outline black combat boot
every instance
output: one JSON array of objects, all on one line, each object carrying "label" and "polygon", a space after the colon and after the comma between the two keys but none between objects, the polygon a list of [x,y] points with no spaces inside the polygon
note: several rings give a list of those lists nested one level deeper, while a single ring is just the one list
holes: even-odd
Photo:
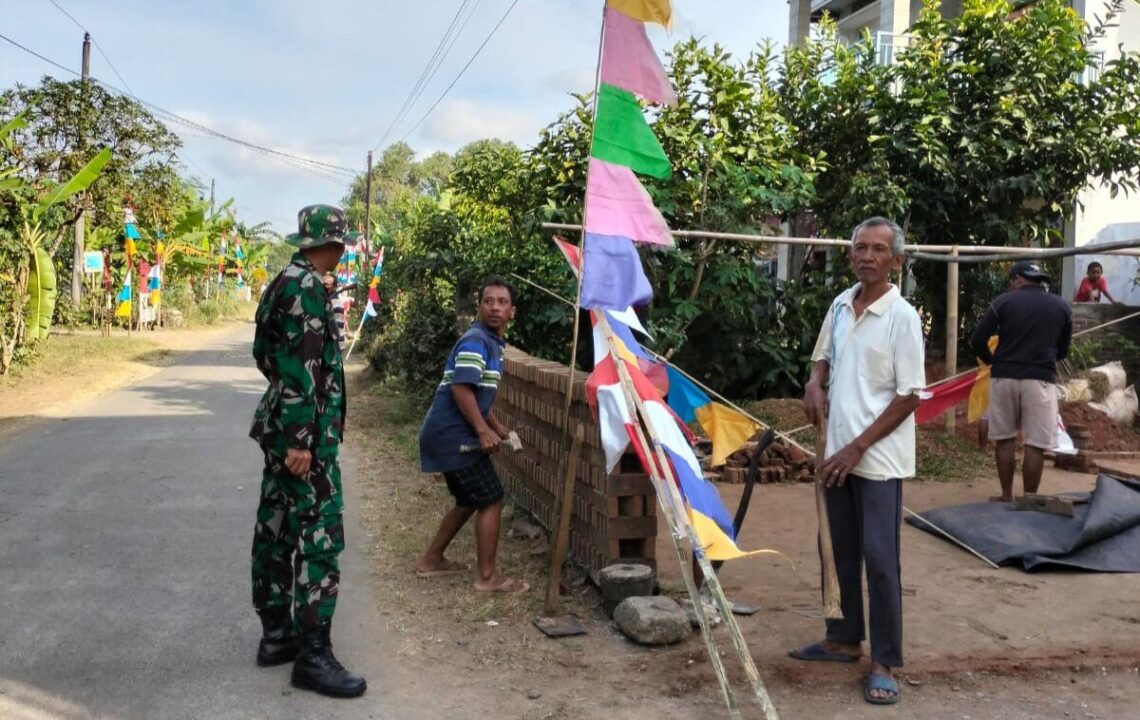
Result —
[{"label": "black combat boot", "polygon": [[295,687],[313,690],[321,694],[334,697],[350,698],[362,695],[366,689],[366,681],[361,677],[347,670],[333,655],[330,634],[331,622],[325,621],[315,627],[303,629],[301,633],[300,651],[294,663],[292,674],[292,683]]},{"label": "black combat boot", "polygon": [[263,635],[259,643],[257,655],[257,665],[261,667],[277,666],[294,660],[298,652],[297,638],[293,630],[293,622],[289,607],[283,608],[268,608],[258,612],[263,628]]}]

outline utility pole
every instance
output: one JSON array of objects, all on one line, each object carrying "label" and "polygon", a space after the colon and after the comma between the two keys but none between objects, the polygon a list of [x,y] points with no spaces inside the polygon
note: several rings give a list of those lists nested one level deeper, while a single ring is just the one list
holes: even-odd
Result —
[{"label": "utility pole", "polygon": [[[74,226],[73,251],[73,269],[71,283],[71,298],[72,306],[76,308],[80,307],[83,287],[85,237],[85,225],[84,208],[86,201],[86,194],[81,194],[78,199],[80,207]],[[82,53],[81,76],[85,90],[90,71],[90,57],[91,43],[90,34],[85,31],[82,47]]]},{"label": "utility pole", "polygon": [[215,179],[211,177],[210,196],[210,215],[213,216],[215,209]]},{"label": "utility pole", "polygon": [[365,247],[371,251],[371,235],[370,230],[371,224],[370,213],[372,197],[372,173],[373,153],[370,149],[367,154],[366,188],[365,207],[364,235],[365,241]]}]

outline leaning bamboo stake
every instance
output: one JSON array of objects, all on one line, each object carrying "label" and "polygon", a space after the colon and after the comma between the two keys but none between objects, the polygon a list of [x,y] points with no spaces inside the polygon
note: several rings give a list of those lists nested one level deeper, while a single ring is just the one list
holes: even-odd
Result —
[{"label": "leaning bamboo stake", "polygon": [[822,575],[822,614],[825,619],[843,619],[841,607],[841,595],[834,555],[827,504],[823,481],[820,471],[826,454],[826,420],[817,426],[815,446],[815,477],[814,481]]},{"label": "leaning bamboo stake", "polygon": [[[668,459],[657,437],[643,402],[636,392],[626,367],[617,354],[612,331],[605,316],[601,314],[599,321],[609,345],[609,351],[617,370],[627,402],[641,418],[641,423],[633,423],[639,440],[647,451],[651,451],[657,463],[651,461],[648,468],[662,509],[670,526],[681,569],[714,665],[728,700],[732,693],[705,619],[703,604],[688,558],[695,557],[727,629],[758,703],[762,709],[767,720],[778,720],[778,714],[761,679],[719,580],[688,518],[678,484]],[[681,542],[681,536],[687,538],[690,553],[686,554]],[[729,708],[736,718],[740,714],[731,702]]]},{"label": "leaning bamboo stake", "polygon": [[[646,469],[654,488],[658,502],[667,523],[682,572],[682,576],[693,604],[699,627],[728,709],[732,718],[741,718],[740,710],[711,631],[687,556],[691,555],[682,544],[689,536],[681,530],[676,506],[671,495],[665,487],[666,482],[655,463],[650,462]],[[632,411],[636,406],[636,393],[628,374],[614,346],[612,333],[607,323],[605,330],[611,357],[617,368],[626,402]],[[641,446],[648,449],[650,445],[640,423],[635,422],[631,425]]]}]

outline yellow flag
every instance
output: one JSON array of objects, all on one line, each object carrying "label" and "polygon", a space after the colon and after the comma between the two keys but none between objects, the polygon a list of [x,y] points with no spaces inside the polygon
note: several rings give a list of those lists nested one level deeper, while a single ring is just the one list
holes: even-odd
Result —
[{"label": "yellow flag", "polygon": [[696,418],[713,443],[712,467],[723,465],[727,457],[745,444],[761,426],[738,411],[716,402],[712,402],[695,410]]},{"label": "yellow flag", "polygon": [[[988,410],[990,398],[990,382],[991,367],[983,365],[979,360],[980,367],[968,401],[967,423],[977,422]],[[998,336],[992,336],[988,342],[991,354],[995,351],[998,343]]]},{"label": "yellow flag", "polygon": [[657,23],[667,28],[671,28],[671,0],[607,0],[608,6],[631,18],[645,22]]},{"label": "yellow flag", "polygon": [[123,317],[130,318],[132,311],[132,303],[129,301],[120,301],[114,313],[115,317]]},{"label": "yellow flag", "polygon": [[733,540],[710,518],[697,511],[689,509],[690,520],[701,544],[710,560],[723,561],[761,555],[782,555],[778,551],[767,549],[748,551],[741,550]]}]

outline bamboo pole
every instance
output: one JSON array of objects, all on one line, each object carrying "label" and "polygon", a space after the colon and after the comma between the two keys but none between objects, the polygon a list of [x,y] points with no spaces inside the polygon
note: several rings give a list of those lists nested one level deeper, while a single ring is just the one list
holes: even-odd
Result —
[{"label": "bamboo pole", "polygon": [[[945,367],[947,373],[953,373],[957,371],[959,284],[959,264],[955,261],[958,255],[958,249],[956,246],[951,253],[952,260],[947,266],[947,287],[946,294],[947,304],[945,324],[946,335],[945,342]],[[953,435],[955,431],[956,413],[952,406],[946,414],[945,427],[947,434]]]},{"label": "bamboo pole", "polygon": [[[709,624],[689,560],[697,551],[690,541],[688,549],[684,544],[691,534],[683,532],[679,524],[677,507],[671,494],[666,488],[667,480],[661,476],[662,469],[651,460],[646,468],[650,478],[660,507],[667,524],[688,593],[691,600],[705,646],[731,717],[738,720],[741,716],[739,706],[729,681]],[[627,371],[617,355],[612,339],[612,334],[607,325],[605,330],[611,358],[617,367],[627,405],[633,411],[638,406],[636,395]],[[640,423],[634,422],[631,426],[640,445],[648,450],[651,446]]]},{"label": "bamboo pole", "polygon": [[[575,268],[577,280],[572,323],[572,335],[568,365],[568,378],[562,416],[561,457],[565,458],[570,441],[570,417],[575,378],[575,367],[580,329],[582,278],[581,268]],[[592,144],[597,113],[598,97],[601,81],[601,67],[605,33],[605,4],[603,1],[603,11],[599,39],[590,135]],[[578,250],[579,264],[584,267],[584,250],[585,232],[579,235]],[[583,225],[585,224],[589,209],[588,196],[583,198]],[[590,172],[588,164],[586,183],[588,188]]]},{"label": "bamboo pole", "polygon": [[[753,234],[720,232],[697,230],[672,230],[671,234],[676,237],[719,239],[764,244],[835,246],[847,247],[851,244],[850,240],[829,238],[811,238],[757,235]],[[1041,248],[986,246],[924,245],[908,245],[904,252],[909,253],[919,252],[945,254],[951,254],[957,247],[958,253],[966,255],[1033,255],[1043,252]],[[1106,254],[1140,256],[1140,248],[1121,248],[1105,250],[1098,250],[1095,245],[1087,245],[1088,251],[1075,254]],[[548,230],[581,231],[582,225],[559,223],[543,223],[541,227]]]},{"label": "bamboo pole", "polygon": [[[778,716],[756,667],[719,580],[684,510],[685,506],[671,465],[658,439],[643,402],[634,389],[628,370],[617,354],[613,333],[604,314],[598,318],[608,343],[610,355],[617,369],[627,400],[640,416],[645,433],[637,422],[634,425],[644,448],[653,452],[659,467],[649,468],[661,506],[669,521],[674,537],[682,531],[687,538],[692,556],[696,558],[710,592],[728,631],[757,701],[768,720],[778,720]],[[675,542],[682,571],[703,632],[708,632],[703,621],[703,604],[693,576],[692,566],[682,551],[681,543]],[[710,635],[708,644],[714,667],[721,664]],[[668,503],[662,495],[662,491],[668,494]],[[729,687],[726,692],[732,694]]]}]

